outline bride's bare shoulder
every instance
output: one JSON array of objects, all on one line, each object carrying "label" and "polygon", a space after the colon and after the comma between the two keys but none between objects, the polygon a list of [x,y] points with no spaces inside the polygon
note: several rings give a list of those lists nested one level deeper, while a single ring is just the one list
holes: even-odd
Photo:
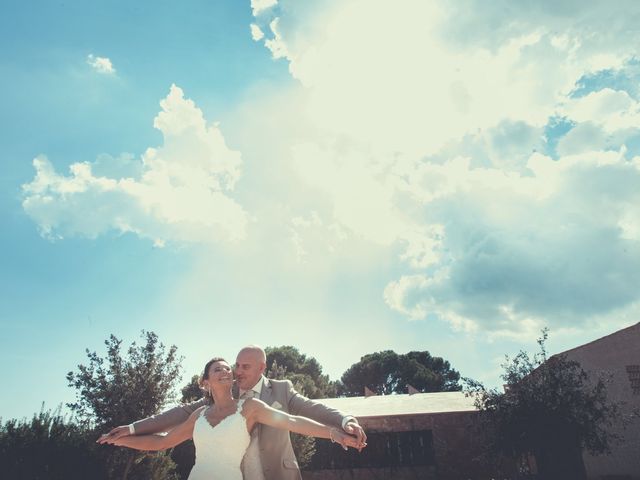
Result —
[{"label": "bride's bare shoulder", "polygon": [[194,422],[201,414],[207,407],[206,405],[203,405],[192,412],[187,421],[190,422]]},{"label": "bride's bare shoulder", "polygon": [[242,406],[242,410],[243,414],[251,413],[265,408],[266,404],[262,401],[256,398],[249,398],[244,400]]}]

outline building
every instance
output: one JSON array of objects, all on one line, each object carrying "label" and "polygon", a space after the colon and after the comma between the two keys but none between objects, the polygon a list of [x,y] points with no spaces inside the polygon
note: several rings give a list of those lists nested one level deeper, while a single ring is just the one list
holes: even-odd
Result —
[{"label": "building", "polygon": [[[410,479],[433,480],[471,480],[493,478],[496,472],[484,464],[479,457],[482,439],[477,432],[476,423],[479,416],[472,399],[460,392],[414,393],[413,394],[325,399],[322,403],[355,414],[367,432],[369,446],[361,453],[353,451],[344,452],[327,442],[317,442],[310,468],[303,472],[303,480],[401,480]],[[592,456],[584,451],[582,457],[588,480],[640,480],[640,417],[633,412],[640,412],[640,323],[559,354],[578,362],[592,380],[603,376],[609,378],[607,385],[608,401],[622,403],[621,413],[632,420],[625,430],[617,425],[614,432],[623,438],[622,443],[613,445],[611,455]],[[516,473],[516,467],[505,462],[502,466],[500,478],[537,478]],[[529,457],[530,467],[535,472],[535,459]],[[580,452],[576,451],[576,460],[580,463]]]},{"label": "building", "polygon": [[328,480],[339,479],[362,480],[378,479],[393,480],[416,479],[464,479],[487,478],[478,458],[480,444],[474,429],[477,412],[472,399],[459,392],[440,392],[361,397],[336,398],[322,400],[326,405],[354,414],[368,433],[368,446],[360,453],[351,450],[347,452],[341,451],[339,447],[325,442],[316,442],[317,451],[308,470],[303,472],[304,480]]},{"label": "building", "polygon": [[[635,409],[640,412],[640,323],[639,323],[586,344],[561,353],[571,360],[577,361],[592,379],[596,379],[603,375],[610,378],[607,388],[608,401],[623,402],[621,410],[624,415],[631,418]],[[625,430],[619,425],[613,430],[624,438],[622,443],[613,446],[611,454],[595,456],[584,453],[583,459],[588,479],[640,480],[640,418],[635,416]]]}]

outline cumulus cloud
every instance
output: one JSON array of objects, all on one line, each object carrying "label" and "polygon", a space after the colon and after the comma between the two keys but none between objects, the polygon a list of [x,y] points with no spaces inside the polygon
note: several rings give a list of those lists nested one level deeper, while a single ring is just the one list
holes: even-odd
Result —
[{"label": "cumulus cloud", "polygon": [[634,141],[640,134],[640,105],[626,90],[616,90],[606,87],[588,93],[582,96],[570,98],[559,107],[558,112],[574,125],[572,129],[558,141],[557,152],[562,155],[568,155],[597,150],[604,150],[617,149],[621,146]]},{"label": "cumulus cloud", "polygon": [[87,63],[97,72],[101,74],[110,74],[112,75],[116,73],[116,71],[112,64],[111,60],[109,58],[105,57],[96,56],[90,53],[87,58]]},{"label": "cumulus cloud", "polygon": [[292,151],[294,166],[298,175],[303,181],[328,195],[333,205],[333,216],[341,223],[348,226],[352,232],[383,245],[390,245],[395,239],[398,232],[410,228],[401,217],[393,205],[392,198],[394,191],[393,179],[388,179],[382,171],[376,172],[376,165],[382,168],[379,158],[371,157],[362,152],[356,151],[339,152],[334,149],[324,149],[313,143],[297,144]]},{"label": "cumulus cloud", "polygon": [[335,222],[330,225],[326,225],[317,212],[313,211],[307,216],[296,216],[291,219],[289,226],[290,240],[293,246],[296,260],[299,264],[303,264],[307,263],[311,254],[317,257],[319,255],[325,256],[335,253],[340,247],[342,243],[346,240],[347,236],[340,224]]},{"label": "cumulus cloud", "polygon": [[[627,21],[612,27],[594,13],[575,20],[570,15],[552,14],[543,9],[532,21],[528,8],[516,7],[515,20],[503,17],[513,9],[488,8],[480,17],[490,16],[480,25],[467,25],[467,30],[461,32],[453,26],[484,9],[478,2],[471,2],[463,8],[454,7],[448,2],[404,1],[390,14],[386,5],[358,0],[331,3],[322,16],[314,9],[288,6],[273,10],[272,32],[264,41],[276,58],[287,57],[291,74],[309,89],[309,113],[320,126],[338,135],[347,135],[388,151],[399,150],[418,154],[433,153],[449,140],[493,126],[505,120],[544,126],[558,104],[586,71],[617,65],[634,53],[632,47],[639,36]],[[605,48],[613,42],[612,28],[625,39],[615,43],[615,58],[605,64],[601,57]],[[488,42],[474,37],[481,34],[497,41]],[[492,30],[494,24],[512,26]],[[465,32],[477,42],[473,42],[464,36]],[[596,5],[592,9],[600,13],[601,7]]]},{"label": "cumulus cloud", "polygon": [[279,18],[277,17],[270,22],[269,27],[272,37],[265,40],[265,45],[271,52],[274,59],[284,58],[290,56],[286,45],[282,38],[279,29]]},{"label": "cumulus cloud", "polygon": [[154,121],[154,126],[163,133],[164,142],[161,146],[147,149],[139,161],[127,154],[116,157],[102,155],[94,162],[73,163],[69,168],[69,175],[59,174],[45,155],[34,159],[35,179],[23,186],[23,209],[39,226],[43,234],[54,239],[76,235],[94,238],[109,231],[124,233],[129,232],[153,240],[158,247],[168,242],[194,242],[235,241],[244,238],[249,217],[241,205],[230,196],[240,176],[242,162],[239,152],[228,149],[218,125],[207,125],[202,113],[190,99],[186,99],[181,89],[173,85],[167,97],[161,101],[162,109]]},{"label": "cumulus cloud", "polygon": [[255,41],[260,41],[263,37],[264,39],[264,34],[258,25],[254,24],[251,24],[250,27],[252,38]]},{"label": "cumulus cloud", "polygon": [[[363,0],[331,1],[310,5],[284,0],[256,21],[265,26],[265,45],[275,58],[284,58],[305,94],[295,96],[300,116],[310,127],[308,136],[290,145],[291,163],[299,179],[326,200],[327,211],[319,213],[328,225],[334,221],[349,234],[396,250],[405,273],[390,281],[382,296],[390,307],[412,318],[442,319],[459,329],[510,335],[530,331],[549,321],[564,327],[583,326],[605,315],[620,315],[640,300],[630,286],[637,284],[640,259],[638,232],[638,160],[626,146],[638,138],[638,103],[631,88],[638,79],[634,47],[640,40],[640,10],[635,2],[581,2],[491,3],[472,0],[457,2],[406,0],[391,12],[385,5]],[[602,72],[612,72],[628,81],[608,84]],[[304,249],[300,237],[296,248]]]},{"label": "cumulus cloud", "polygon": [[251,0],[252,12],[254,16],[258,16],[262,14],[273,7],[278,4],[278,0]]},{"label": "cumulus cloud", "polygon": [[403,276],[399,280],[391,282],[385,291],[385,299],[389,306],[414,318],[423,318],[432,314],[464,328],[509,332],[524,323],[538,327],[549,321],[565,326],[587,321],[603,314],[629,307],[639,299],[633,286],[640,280],[640,249],[637,207],[640,203],[640,159],[627,160],[619,152],[595,152],[553,160],[535,153],[528,162],[533,176],[502,176],[500,171],[457,167],[449,164],[426,167],[421,174],[428,178],[434,175],[454,185],[447,191],[426,198],[421,187],[416,193],[426,201],[424,212],[427,221],[443,225],[442,242],[438,249],[439,260],[433,269]]}]

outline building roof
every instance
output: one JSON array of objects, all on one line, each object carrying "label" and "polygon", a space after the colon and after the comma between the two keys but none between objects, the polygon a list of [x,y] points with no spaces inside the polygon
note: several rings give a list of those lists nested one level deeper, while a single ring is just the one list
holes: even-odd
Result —
[{"label": "building roof", "polygon": [[363,397],[349,397],[322,399],[321,403],[357,417],[372,417],[402,415],[431,414],[475,411],[474,399],[466,396],[461,392],[439,392],[435,393],[400,394]]},{"label": "building roof", "polygon": [[590,347],[594,344],[598,343],[604,340],[614,338],[621,335],[626,335],[635,331],[640,334],[640,322],[637,323],[629,326],[620,330],[614,332],[592,341],[578,346],[552,355],[552,357],[561,355],[565,355]]}]

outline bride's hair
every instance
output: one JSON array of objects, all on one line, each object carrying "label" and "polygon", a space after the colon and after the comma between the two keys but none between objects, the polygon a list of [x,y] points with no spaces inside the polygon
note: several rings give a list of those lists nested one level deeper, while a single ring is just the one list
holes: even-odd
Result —
[{"label": "bride's hair", "polygon": [[219,357],[214,357],[206,363],[204,368],[203,373],[200,377],[199,382],[198,382],[201,389],[204,393],[205,397],[211,398],[210,391],[204,388],[204,384],[203,382],[209,378],[209,370],[212,364],[218,362],[223,362],[228,363],[225,358]]}]

